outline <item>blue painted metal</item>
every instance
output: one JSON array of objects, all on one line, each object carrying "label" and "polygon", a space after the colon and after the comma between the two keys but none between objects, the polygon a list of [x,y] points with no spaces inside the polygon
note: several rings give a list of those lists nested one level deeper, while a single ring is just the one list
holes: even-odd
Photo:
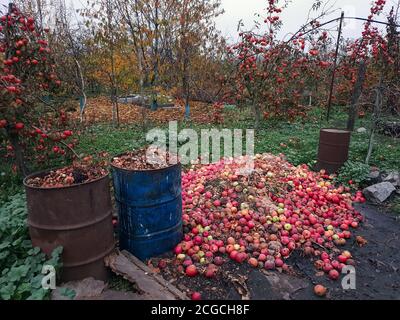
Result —
[{"label": "blue painted metal", "polygon": [[181,172],[181,165],[179,164],[167,168],[156,170],[138,171],[126,170],[113,166],[112,175],[113,176],[115,197],[118,209],[119,219],[119,245],[122,250],[127,250],[137,257],[142,260],[162,254],[172,249],[181,241],[183,236],[182,217]]},{"label": "blue painted metal", "polygon": [[84,97],[82,96],[81,95],[79,99],[80,103],[80,110],[82,111],[84,107]]},{"label": "blue painted metal", "polygon": [[154,111],[156,111],[158,109],[158,105],[157,100],[152,100],[151,106],[151,110]]},{"label": "blue painted metal", "polygon": [[185,109],[185,119],[189,120],[190,118],[190,105],[188,104],[186,104]]}]

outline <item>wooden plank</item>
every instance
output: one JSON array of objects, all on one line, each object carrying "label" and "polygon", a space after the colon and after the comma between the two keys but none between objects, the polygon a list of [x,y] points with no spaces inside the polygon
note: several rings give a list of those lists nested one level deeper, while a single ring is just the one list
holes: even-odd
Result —
[{"label": "wooden plank", "polygon": [[136,284],[138,288],[142,293],[144,300],[176,300],[175,295],[170,292],[169,289],[163,286],[152,277],[148,275],[140,268],[123,254],[115,253],[105,258],[105,262],[107,266],[111,268],[115,273],[122,276],[129,281]]},{"label": "wooden plank", "polygon": [[188,299],[187,295],[178,289],[159,275],[151,270],[151,269],[140,260],[124,249],[121,253],[125,256],[134,264],[144,272],[150,276],[161,285],[169,290],[177,299],[182,300],[188,300]]}]

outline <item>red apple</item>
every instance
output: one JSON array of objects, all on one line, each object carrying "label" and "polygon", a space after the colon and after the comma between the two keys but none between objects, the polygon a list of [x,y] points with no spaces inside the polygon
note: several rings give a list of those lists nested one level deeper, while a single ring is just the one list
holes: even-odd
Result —
[{"label": "red apple", "polygon": [[186,275],[190,277],[195,277],[198,273],[196,266],[192,264],[193,265],[189,265],[186,269]]},{"label": "red apple", "polygon": [[337,270],[333,269],[329,271],[329,276],[332,280],[336,280],[338,279],[340,274],[339,273]]},{"label": "red apple", "polygon": [[200,300],[201,300],[201,294],[198,292],[193,292],[191,296],[191,300],[197,300],[195,301]]}]

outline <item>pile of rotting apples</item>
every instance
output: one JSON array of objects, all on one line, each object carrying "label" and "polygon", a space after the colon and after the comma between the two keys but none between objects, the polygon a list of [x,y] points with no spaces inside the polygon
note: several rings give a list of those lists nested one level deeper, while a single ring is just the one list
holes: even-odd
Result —
[{"label": "pile of rotting apples", "polygon": [[49,171],[46,175],[33,177],[27,180],[27,184],[32,187],[47,188],[53,188],[57,187],[59,188],[71,186],[96,180],[108,175],[108,171],[106,169],[99,166],[78,166],[75,165]]},{"label": "pile of rotting apples", "polygon": [[352,235],[350,230],[357,227],[364,217],[352,207],[352,201],[365,202],[360,192],[354,198],[346,187],[337,187],[331,181],[332,177],[322,172],[313,172],[305,165],[295,167],[280,157],[269,154],[259,154],[254,157],[254,170],[248,175],[237,174],[239,170],[250,158],[240,157],[230,161],[225,160],[209,165],[195,165],[183,175],[182,182],[184,238],[174,249],[180,271],[191,277],[202,274],[210,279],[216,275],[219,267],[230,259],[240,263],[249,263],[253,268],[278,269],[288,272],[289,266],[285,262],[294,250],[300,250],[313,260],[316,268],[323,271],[333,280],[338,279],[341,270],[345,264],[354,264],[351,253],[339,249]]}]

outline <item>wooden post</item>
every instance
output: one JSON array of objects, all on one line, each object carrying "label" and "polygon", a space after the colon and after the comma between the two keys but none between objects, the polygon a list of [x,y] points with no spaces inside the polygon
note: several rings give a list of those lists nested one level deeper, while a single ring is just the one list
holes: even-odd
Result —
[{"label": "wooden post", "polygon": [[337,65],[337,59],[339,48],[343,22],[344,17],[344,13],[342,10],[340,21],[337,41],[335,55],[333,67],[332,76],[331,80],[329,97],[328,101],[327,114],[327,121],[331,120],[330,119],[332,100],[334,85],[335,78]]},{"label": "wooden post", "polygon": [[360,63],[358,72],[357,81],[356,81],[352,97],[351,105],[349,109],[347,128],[348,130],[353,131],[354,129],[355,123],[357,116],[357,112],[358,110],[357,105],[359,98],[361,95],[366,72],[366,65],[363,59]]}]

